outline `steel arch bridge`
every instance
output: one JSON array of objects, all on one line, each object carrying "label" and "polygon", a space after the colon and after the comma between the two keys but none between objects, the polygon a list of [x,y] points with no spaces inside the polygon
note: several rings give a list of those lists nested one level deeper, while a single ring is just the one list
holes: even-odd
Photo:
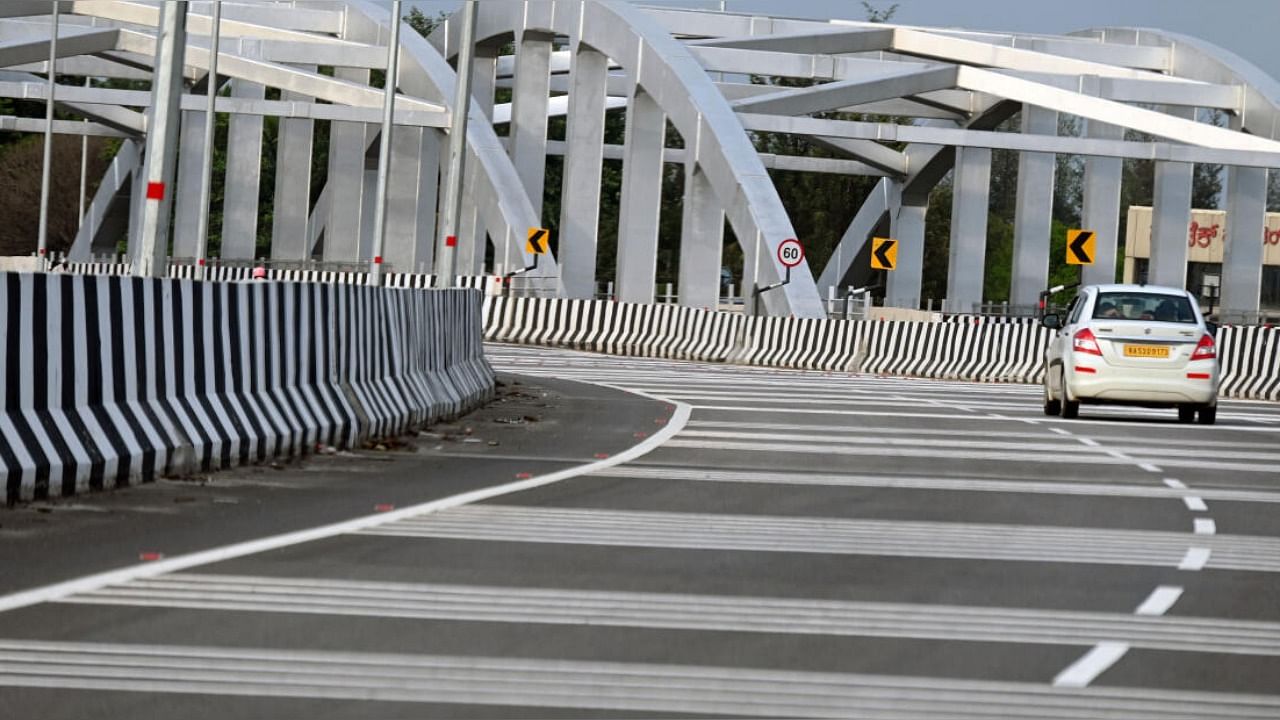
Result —
[{"label": "steel arch bridge", "polygon": [[[595,291],[602,162],[620,157],[623,169],[616,275],[619,301],[653,302],[664,163],[681,164],[685,175],[679,258],[679,302],[696,306],[716,305],[726,220],[744,254],[744,284],[776,284],[784,275],[775,248],[796,232],[768,173],[772,169],[880,177],[823,269],[797,268],[789,284],[762,297],[767,313],[822,317],[825,292],[865,275],[869,237],[886,234],[900,241],[899,268],[888,276],[887,303],[918,308],[929,192],[949,173],[955,173],[947,305],[964,310],[981,301],[992,149],[1019,152],[1012,302],[1031,304],[1047,281],[1055,153],[1085,157],[1083,224],[1098,234],[1098,261],[1083,271],[1086,282],[1109,280],[1115,265],[1123,158],[1155,160],[1156,178],[1149,280],[1167,286],[1185,284],[1193,163],[1227,166],[1227,226],[1222,279],[1224,311],[1258,311],[1268,168],[1280,168],[1280,84],[1245,61],[1197,39],[1145,29],[1101,28],[1060,35],[1009,34],[841,21],[815,21],[639,6],[615,0],[532,0],[479,4],[458,264],[460,274],[504,273],[533,264],[524,247],[525,228],[541,226],[547,154],[564,155],[559,257],[535,269],[563,297],[590,297]],[[268,3],[223,1],[217,79],[209,81],[211,2],[190,3],[171,256],[191,258],[199,205],[204,93],[218,88],[217,112],[229,114],[222,258],[252,259],[258,232],[264,117],[279,117],[270,258],[364,264],[371,260],[374,183],[382,92],[370,79],[385,67],[391,18],[387,7],[369,1]],[[426,39],[407,29],[402,34],[384,256],[393,269],[431,273],[439,238],[436,197],[443,182],[441,152],[449,125],[461,31],[452,17]],[[53,131],[123,139],[72,246],[73,258],[113,244],[122,225],[136,226],[150,93],[60,84],[54,102],[85,121],[57,121]],[[152,78],[160,10],[156,2],[60,1],[57,74],[145,82]],[[51,29],[49,1],[11,0],[0,6],[0,96],[43,100]],[[760,154],[751,141],[754,131],[803,135],[835,152],[833,159]],[[603,120],[609,110],[627,114],[624,145],[606,145]],[[814,118],[833,110],[911,119],[903,124]],[[313,174],[319,123],[328,123],[328,166]],[[812,80],[799,89],[750,83],[750,74]],[[4,116],[0,130],[41,132],[44,121]],[[1060,113],[1084,120],[1083,136],[1057,136]],[[1223,110],[1231,122],[1225,129],[1197,120],[1198,108]],[[566,115],[566,141],[548,140],[548,117]],[[1021,132],[993,132],[996,126],[1020,112]],[[667,122],[684,138],[684,149],[666,148]],[[1152,143],[1125,140],[1126,129],[1156,138]],[[496,88],[510,87],[512,102],[495,104]]]}]

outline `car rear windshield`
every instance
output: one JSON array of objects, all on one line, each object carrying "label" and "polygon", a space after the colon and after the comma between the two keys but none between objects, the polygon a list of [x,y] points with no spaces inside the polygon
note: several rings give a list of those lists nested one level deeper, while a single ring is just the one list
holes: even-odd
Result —
[{"label": "car rear windshield", "polygon": [[1188,297],[1154,293],[1132,292],[1104,292],[1099,294],[1094,307],[1093,319],[1145,320],[1182,323],[1197,323],[1197,314]]}]

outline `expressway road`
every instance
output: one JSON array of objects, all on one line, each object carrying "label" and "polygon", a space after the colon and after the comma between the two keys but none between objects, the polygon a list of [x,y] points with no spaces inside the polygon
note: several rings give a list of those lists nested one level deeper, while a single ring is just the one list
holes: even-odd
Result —
[{"label": "expressway road", "polygon": [[[495,346],[490,355],[501,372],[608,385],[654,398],[591,420],[592,428],[632,429],[637,449],[598,459],[587,472],[516,447],[488,459],[558,470],[564,477],[536,473],[519,491],[392,510],[265,543],[227,546],[191,561],[151,563],[28,596],[0,598],[0,685],[0,717],[660,717],[667,716],[931,718],[1280,718],[1280,406],[1224,401],[1217,426],[1178,425],[1172,411],[1083,408],[1079,421],[1043,417],[1038,388],[767,370]],[[511,481],[495,476],[458,492]]]}]

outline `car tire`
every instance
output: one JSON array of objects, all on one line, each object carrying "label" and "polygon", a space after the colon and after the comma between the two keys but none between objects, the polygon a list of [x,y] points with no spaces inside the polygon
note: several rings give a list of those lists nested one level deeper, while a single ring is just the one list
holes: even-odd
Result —
[{"label": "car tire", "polygon": [[1061,407],[1060,401],[1051,398],[1047,376],[1043,388],[1043,408],[1045,416],[1055,416],[1059,415]]},{"label": "car tire", "polygon": [[1202,425],[1212,425],[1216,423],[1216,405],[1203,407],[1198,412],[1198,422]]},{"label": "car tire", "polygon": [[1197,412],[1195,406],[1178,406],[1177,410],[1178,414],[1178,419],[1180,423],[1191,423],[1195,421]]},{"label": "car tire", "polygon": [[1069,399],[1069,390],[1066,383],[1065,374],[1061,375],[1062,381],[1061,385],[1062,397],[1060,400],[1060,416],[1064,419],[1074,419],[1078,417],[1080,403]]}]

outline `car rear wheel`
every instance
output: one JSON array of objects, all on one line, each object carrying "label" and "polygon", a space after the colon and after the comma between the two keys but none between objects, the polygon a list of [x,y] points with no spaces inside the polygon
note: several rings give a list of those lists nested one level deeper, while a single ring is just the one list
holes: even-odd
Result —
[{"label": "car rear wheel", "polygon": [[1204,425],[1212,425],[1216,423],[1216,406],[1208,406],[1200,409],[1198,415],[1198,423]]},{"label": "car rear wheel", "polygon": [[1043,408],[1045,416],[1057,416],[1060,412],[1061,405],[1060,401],[1051,398],[1048,383],[1048,378],[1046,378],[1043,388]]},{"label": "car rear wheel", "polygon": [[1179,406],[1177,409],[1179,422],[1184,423],[1192,423],[1196,418],[1196,408],[1193,406]]},{"label": "car rear wheel", "polygon": [[1065,374],[1060,376],[1062,380],[1060,386],[1062,394],[1060,401],[1060,416],[1065,419],[1074,419],[1078,417],[1079,411],[1079,402],[1068,399],[1070,395],[1065,378]]}]

